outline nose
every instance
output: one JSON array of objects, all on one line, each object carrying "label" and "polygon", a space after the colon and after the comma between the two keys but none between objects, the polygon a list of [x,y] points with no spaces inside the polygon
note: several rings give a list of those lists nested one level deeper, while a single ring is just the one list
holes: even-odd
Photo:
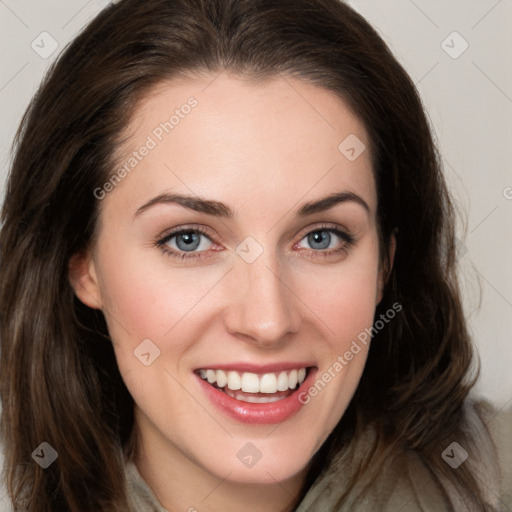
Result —
[{"label": "nose", "polygon": [[267,348],[276,348],[289,341],[291,335],[299,330],[301,323],[301,317],[299,307],[300,302],[294,294],[290,283],[286,281],[278,263],[274,257],[262,255],[254,263],[247,263],[242,260],[238,260],[236,271],[231,273],[230,291],[231,298],[225,316],[225,324],[229,333],[245,341]]}]

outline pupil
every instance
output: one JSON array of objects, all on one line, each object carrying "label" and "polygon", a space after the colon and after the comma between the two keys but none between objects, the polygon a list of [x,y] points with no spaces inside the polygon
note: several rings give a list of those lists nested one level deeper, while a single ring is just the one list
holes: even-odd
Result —
[{"label": "pupil", "polygon": [[199,236],[194,232],[190,232],[188,233],[183,233],[179,236],[178,236],[176,240],[176,244],[180,250],[193,250],[197,248],[199,244]]},{"label": "pupil", "polygon": [[331,234],[326,231],[319,231],[312,233],[310,236],[310,243],[311,245],[318,244],[316,248],[320,249],[324,249],[328,247],[330,244],[330,235]]}]

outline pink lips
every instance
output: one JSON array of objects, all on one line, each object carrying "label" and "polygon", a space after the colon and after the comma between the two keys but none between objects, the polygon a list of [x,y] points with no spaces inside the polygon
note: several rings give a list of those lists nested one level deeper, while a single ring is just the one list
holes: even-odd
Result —
[{"label": "pink lips", "polygon": [[295,363],[285,364],[281,363],[272,365],[259,366],[239,364],[233,365],[208,365],[209,368],[219,368],[241,372],[250,372],[259,374],[283,371],[303,367],[311,368],[303,383],[291,395],[276,402],[264,403],[250,403],[237,400],[229,396],[224,392],[212,386],[198,375],[197,378],[203,391],[215,407],[237,421],[249,424],[273,424],[283,422],[299,411],[305,405],[298,399],[302,390],[308,389],[313,381],[317,369],[310,364]]}]

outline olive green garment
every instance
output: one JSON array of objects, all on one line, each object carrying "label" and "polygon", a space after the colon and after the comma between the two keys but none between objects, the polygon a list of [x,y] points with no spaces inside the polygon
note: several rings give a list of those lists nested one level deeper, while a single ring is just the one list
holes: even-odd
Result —
[{"label": "olive green garment", "polygon": [[[340,454],[318,477],[299,506],[297,512],[385,512],[470,512],[471,508],[464,502],[464,495],[446,482],[440,481],[430,471],[417,454],[412,451],[402,453],[386,462],[378,477],[372,481],[370,490],[365,492],[363,503],[354,504],[353,500],[358,488],[352,488],[347,493],[348,477],[356,461],[372,444],[375,434],[368,428],[364,435],[345,452]],[[465,405],[466,427],[477,434],[475,446],[468,447],[467,457],[462,464],[469,464],[477,477],[483,482],[487,501],[496,512],[512,512],[512,409],[499,411],[482,402]],[[133,463],[128,463],[126,467],[130,512],[168,512],[158,501],[149,487],[144,481]],[[200,502],[194,508],[201,510]],[[449,449],[447,455],[453,455],[453,451]]]}]

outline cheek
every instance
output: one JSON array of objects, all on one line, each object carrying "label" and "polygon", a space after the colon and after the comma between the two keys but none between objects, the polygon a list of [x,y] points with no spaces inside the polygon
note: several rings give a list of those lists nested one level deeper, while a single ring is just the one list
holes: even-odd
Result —
[{"label": "cheek", "polygon": [[373,242],[364,250],[359,251],[353,258],[348,258],[337,267],[319,268],[308,275],[302,275],[296,279],[297,296],[301,297],[318,319],[322,321],[325,327],[326,336],[333,350],[340,351],[354,339],[366,328],[372,325],[377,302],[378,282],[378,263],[376,246]]},{"label": "cheek", "polygon": [[336,291],[319,295],[319,305],[322,309],[323,313],[322,317],[330,329],[332,348],[339,352],[346,349],[347,345],[354,339],[366,328],[372,324],[375,312],[376,274],[371,272],[362,275],[354,273],[341,277],[336,281],[331,281],[333,287]]},{"label": "cheek", "polygon": [[[192,332],[195,328],[197,318],[208,292],[222,276],[222,269],[209,268],[197,270],[172,268],[164,255],[155,257],[143,251],[130,251],[127,247],[127,251],[117,251],[123,254],[122,258],[104,258],[100,275],[100,288],[109,331],[117,351],[120,365],[125,357],[133,357],[133,351],[143,340],[150,339],[163,351],[166,344],[172,343],[173,352],[178,355],[188,347],[190,336],[173,336],[185,327]],[[104,251],[110,255],[114,254],[113,247],[106,246]]]},{"label": "cheek", "polygon": [[[230,302],[229,283],[231,277],[223,278],[227,268],[221,264],[179,268],[165,256],[127,247],[122,250],[115,250],[120,246],[113,243],[105,243],[100,256],[102,262],[100,275],[101,293],[110,333],[122,364],[123,351],[132,359],[134,349],[145,339],[152,339],[163,351],[171,341],[174,355],[178,356],[187,349],[190,342],[201,329],[201,317],[204,324],[214,317],[219,304]],[[285,279],[298,299],[294,302],[305,322],[316,324],[316,329],[322,330],[332,352],[342,353],[351,340],[372,323],[376,304],[378,273],[377,246],[372,237],[366,237],[354,253],[338,264],[324,264],[312,265],[309,261],[290,265],[285,269],[286,275]]]},{"label": "cheek", "polygon": [[351,258],[347,258],[339,267],[328,269],[320,268],[306,280],[300,278],[301,287],[299,292],[306,303],[311,304],[317,326],[323,325],[325,349],[322,353],[321,363],[312,386],[303,397],[305,403],[312,404],[311,408],[306,407],[310,423],[318,425],[318,441],[320,445],[339,420],[349,403],[357,387],[365,365],[371,339],[370,335],[376,309],[379,271],[376,242],[368,239],[368,244]]}]

